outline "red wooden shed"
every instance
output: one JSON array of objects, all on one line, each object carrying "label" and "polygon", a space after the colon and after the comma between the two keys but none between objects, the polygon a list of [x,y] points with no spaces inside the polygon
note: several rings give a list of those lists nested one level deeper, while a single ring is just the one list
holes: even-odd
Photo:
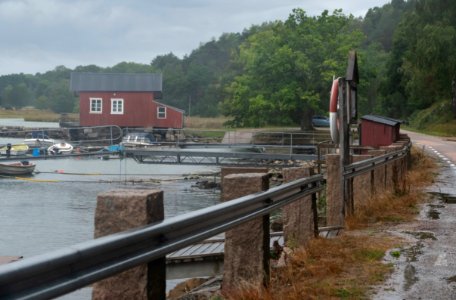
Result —
[{"label": "red wooden shed", "polygon": [[162,90],[162,75],[150,73],[99,73],[73,72],[71,75],[70,90],[79,94],[80,108],[80,126],[91,126],[114,125],[122,127],[138,127],[169,128],[179,129],[184,127],[184,111],[156,101],[161,98]]},{"label": "red wooden shed", "polygon": [[369,146],[377,148],[377,147],[390,145],[395,142],[399,139],[400,125],[402,121],[394,119],[381,116],[371,115],[366,115],[361,118],[361,133],[360,142],[361,146]]}]

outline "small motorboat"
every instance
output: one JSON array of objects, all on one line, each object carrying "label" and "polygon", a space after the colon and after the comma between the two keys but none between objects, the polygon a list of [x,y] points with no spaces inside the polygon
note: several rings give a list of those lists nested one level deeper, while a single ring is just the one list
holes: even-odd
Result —
[{"label": "small motorboat", "polygon": [[4,155],[9,156],[9,155],[14,156],[26,155],[29,150],[29,146],[26,144],[12,144],[8,143],[8,144],[1,147],[0,148],[0,155]]},{"label": "small motorboat", "polygon": [[33,163],[28,162],[30,161],[20,161],[22,162],[4,163],[0,163],[0,174],[3,175],[29,175],[33,173],[35,169],[36,165]]},{"label": "small motorboat", "polygon": [[48,153],[52,155],[61,154],[68,154],[72,152],[73,151],[73,147],[71,144],[64,142],[59,142],[61,143],[57,143],[51,146],[47,149]]},{"label": "small motorboat", "polygon": [[47,148],[55,144],[56,143],[54,139],[50,138],[46,133],[42,132],[38,132],[34,131],[26,135],[24,141],[25,144],[32,148]]},{"label": "small motorboat", "polygon": [[156,140],[154,136],[149,133],[143,132],[134,132],[127,135],[122,139],[121,146],[126,147],[144,147],[160,145]]}]

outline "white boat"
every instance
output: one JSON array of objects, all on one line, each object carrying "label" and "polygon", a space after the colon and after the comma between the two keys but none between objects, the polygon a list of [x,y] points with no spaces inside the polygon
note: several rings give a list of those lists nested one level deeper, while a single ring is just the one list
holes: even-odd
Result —
[{"label": "white boat", "polygon": [[61,143],[57,143],[51,146],[47,149],[48,153],[52,155],[59,154],[68,154],[72,152],[73,151],[73,147],[71,144],[64,142],[59,142]]},{"label": "white boat", "polygon": [[149,133],[143,132],[133,132],[135,133],[130,133],[125,136],[120,144],[121,146],[128,147],[144,147],[160,145],[156,141],[154,137],[154,136]]},{"label": "white boat", "polygon": [[0,174],[3,175],[27,175],[32,174],[36,166],[36,165],[27,161],[20,161],[22,162],[4,163],[0,163]]},{"label": "white boat", "polygon": [[1,147],[0,148],[0,155],[4,155],[9,156],[9,155],[14,156],[26,155],[29,150],[29,146],[25,144],[8,144]]},{"label": "white boat", "polygon": [[28,145],[31,148],[47,148],[55,144],[56,143],[54,139],[50,138],[49,137],[49,136],[42,132],[34,132],[30,133],[25,136],[24,143]]}]

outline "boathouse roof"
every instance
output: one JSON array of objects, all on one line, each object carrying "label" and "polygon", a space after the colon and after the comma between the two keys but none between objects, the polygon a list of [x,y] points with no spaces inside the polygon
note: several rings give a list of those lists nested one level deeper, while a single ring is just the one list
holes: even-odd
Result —
[{"label": "boathouse roof", "polygon": [[374,122],[391,126],[395,126],[399,124],[403,123],[403,121],[387,117],[374,115],[366,115],[361,117],[362,120],[366,120]]},{"label": "boathouse roof", "polygon": [[71,72],[70,89],[72,92],[93,91],[100,91],[98,92],[106,91],[129,92],[162,92],[162,73],[102,73],[80,72]]}]

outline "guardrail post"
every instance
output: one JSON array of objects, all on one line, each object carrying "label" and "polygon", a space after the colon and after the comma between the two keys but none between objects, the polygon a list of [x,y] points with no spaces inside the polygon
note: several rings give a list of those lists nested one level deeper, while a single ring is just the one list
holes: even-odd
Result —
[{"label": "guardrail post", "polygon": [[[220,179],[222,183],[225,176],[232,174],[236,174],[257,173],[268,173],[269,168],[265,167],[222,167],[221,170]],[[223,193],[223,183],[221,186],[221,190]]]},{"label": "guardrail post", "polygon": [[[156,222],[164,219],[163,192],[156,190],[115,190],[108,192],[102,193],[97,196],[97,206],[95,216],[95,238],[123,231]],[[93,285],[93,299],[166,299],[166,258],[164,257],[159,259],[123,272],[119,274],[98,282]]]},{"label": "guardrail post", "polygon": [[[316,213],[316,201],[313,201],[312,196],[306,196],[283,207],[282,214],[283,212],[283,231],[285,244],[288,246],[305,246],[314,236],[318,226],[317,220],[318,216]],[[302,178],[308,177],[314,174],[313,168],[307,167],[298,167],[294,168],[287,168],[283,169],[283,182],[289,182]],[[315,196],[313,200],[317,200]]]},{"label": "guardrail post", "polygon": [[340,158],[340,154],[327,154],[326,157],[327,172],[326,193],[326,214],[327,226],[344,226],[345,223],[344,218],[345,214],[344,199],[344,191],[342,191],[342,187],[341,183],[342,179],[342,174]]},{"label": "guardrail post", "polygon": [[[397,175],[395,179],[396,179],[394,186],[394,192],[397,194],[402,194],[406,191],[407,187],[406,188],[407,160],[407,154],[406,156],[400,159],[395,161],[395,167]],[[403,149],[407,146],[408,142],[404,141],[399,141],[393,144],[393,145],[397,147],[397,149]]]},{"label": "guardrail post", "polygon": [[[383,166],[376,166],[373,172],[373,192],[374,194],[384,190],[385,189],[386,179],[386,165],[381,165]],[[369,155],[376,156],[380,156],[385,154],[387,152],[384,150],[370,150],[366,153]]]},{"label": "guardrail post", "polygon": [[[225,233],[224,266],[224,270],[222,286],[222,290],[227,293],[233,289],[239,288],[240,283],[247,282],[257,288],[261,288],[269,284],[269,214],[247,222]],[[226,175],[223,179],[222,201],[229,201],[247,195],[262,191],[266,191],[269,187],[269,175],[262,173],[251,173],[247,174],[236,174]]]},{"label": "guardrail post", "polygon": [[[360,205],[367,202],[372,196],[373,192],[372,172],[367,172],[369,173],[362,174],[353,178],[353,191],[354,205],[355,213],[359,209]],[[373,157],[372,155],[352,155],[352,161],[353,163],[369,159]]]}]

